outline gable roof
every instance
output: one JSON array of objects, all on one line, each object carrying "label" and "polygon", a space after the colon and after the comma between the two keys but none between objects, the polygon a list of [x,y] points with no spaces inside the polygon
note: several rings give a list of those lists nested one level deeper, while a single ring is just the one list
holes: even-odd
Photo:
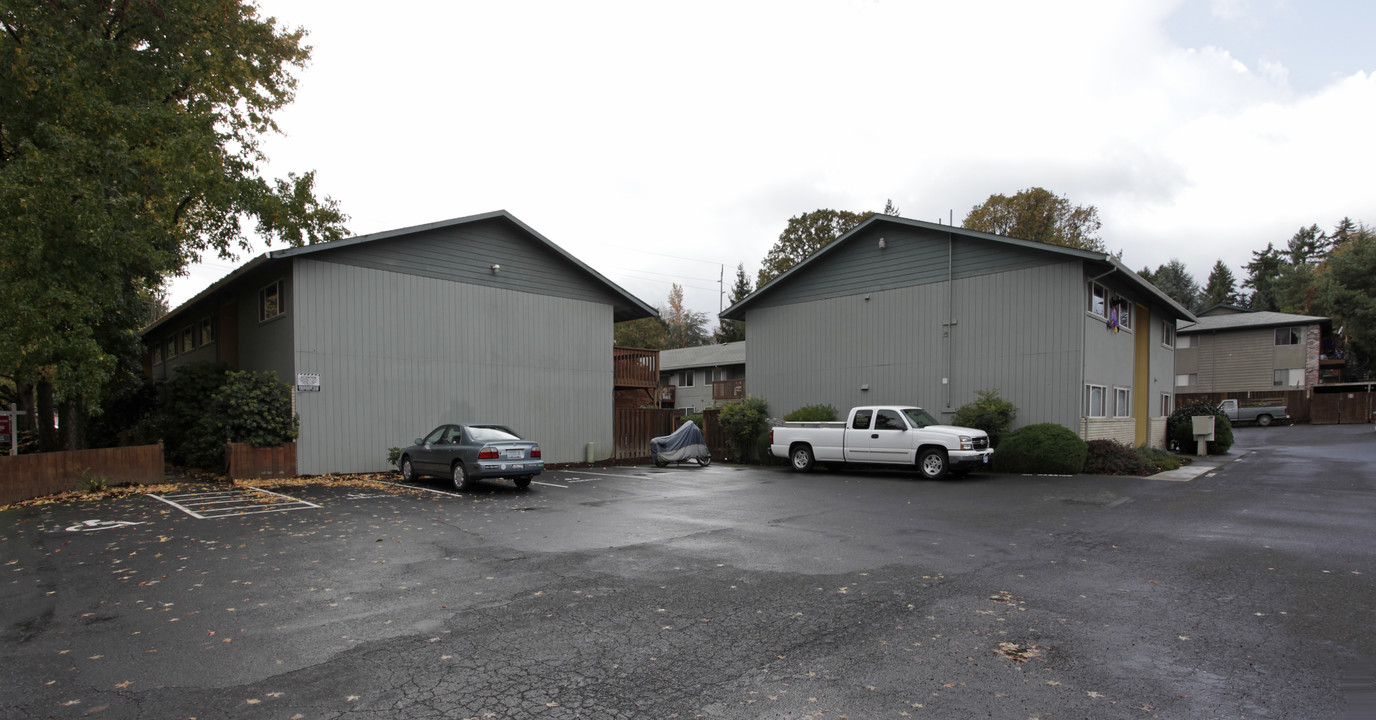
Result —
[{"label": "gable roof", "polygon": [[1240,312],[1232,312],[1198,317],[1197,322],[1185,325],[1177,324],[1177,334],[1193,334],[1207,332],[1256,329],[1297,325],[1319,324],[1324,325],[1331,324],[1331,319],[1327,317],[1301,315],[1267,311],[1254,311],[1244,310]]},{"label": "gable roof", "polygon": [[660,351],[659,367],[661,371],[667,371],[690,368],[732,365],[743,365],[746,361],[746,341],[714,344]]},{"label": "gable roof", "polygon": [[617,301],[613,306],[614,322],[657,316],[658,311],[620,287],[518,219],[505,209],[490,212],[315,244],[265,252],[239,267],[143,329],[141,333],[147,333],[179,315],[182,310],[197,303],[264,265],[296,257],[328,252],[369,243],[377,243],[439,229],[497,219],[506,221],[566,260],[610,291]]},{"label": "gable roof", "polygon": [[873,215],[846,233],[720,313],[719,318],[729,320],[743,320],[746,311],[762,297],[769,295],[795,275],[816,264],[858,235],[877,224],[883,223],[950,234],[954,236],[983,240],[1054,256],[1082,260],[1094,273],[1103,275],[1121,274],[1128,285],[1151,297],[1163,306],[1174,312],[1178,319],[1195,320],[1194,314],[1129,268],[1111,254],[1023,240],[946,225],[887,215]]}]

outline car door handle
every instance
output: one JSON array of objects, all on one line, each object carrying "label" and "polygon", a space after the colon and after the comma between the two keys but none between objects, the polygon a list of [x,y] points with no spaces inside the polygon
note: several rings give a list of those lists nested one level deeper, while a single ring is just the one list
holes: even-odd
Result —
[{"label": "car door handle", "polygon": [[876,439],[880,436],[876,433],[874,433],[870,435],[872,439]]}]

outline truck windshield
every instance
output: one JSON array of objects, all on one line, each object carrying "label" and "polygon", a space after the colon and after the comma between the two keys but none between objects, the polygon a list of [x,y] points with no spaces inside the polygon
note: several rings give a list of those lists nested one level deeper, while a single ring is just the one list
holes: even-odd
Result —
[{"label": "truck windshield", "polygon": [[923,428],[928,426],[941,424],[924,410],[920,408],[906,408],[902,411],[911,425],[915,428]]}]

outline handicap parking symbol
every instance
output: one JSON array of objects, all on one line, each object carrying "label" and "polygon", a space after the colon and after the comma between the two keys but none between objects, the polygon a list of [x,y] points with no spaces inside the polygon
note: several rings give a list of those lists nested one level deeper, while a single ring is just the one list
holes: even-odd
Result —
[{"label": "handicap parking symbol", "polygon": [[143,522],[123,521],[86,520],[75,525],[67,527],[66,530],[70,532],[89,532],[107,529],[144,524]]}]

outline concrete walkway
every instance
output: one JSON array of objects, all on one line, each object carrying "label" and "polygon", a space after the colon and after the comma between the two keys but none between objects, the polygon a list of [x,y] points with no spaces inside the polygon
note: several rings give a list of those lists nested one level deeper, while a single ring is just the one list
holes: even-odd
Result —
[{"label": "concrete walkway", "polygon": [[1191,481],[1195,479],[1254,452],[1247,449],[1230,449],[1230,451],[1222,454],[1194,458],[1192,462],[1175,470],[1162,472],[1148,477],[1151,479],[1181,482]]}]

